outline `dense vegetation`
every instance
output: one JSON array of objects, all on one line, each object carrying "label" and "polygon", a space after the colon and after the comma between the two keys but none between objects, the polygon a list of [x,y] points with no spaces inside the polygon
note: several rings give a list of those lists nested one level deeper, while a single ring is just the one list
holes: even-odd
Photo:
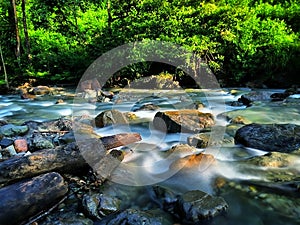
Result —
[{"label": "dense vegetation", "polygon": [[[5,71],[12,86],[30,79],[37,79],[41,82],[53,83],[74,83],[80,78],[90,63],[104,53],[116,47],[126,43],[135,41],[156,40],[166,41],[178,44],[193,52],[188,62],[200,66],[199,62],[192,61],[196,56],[201,58],[203,63],[207,63],[220,81],[225,85],[243,85],[247,82],[254,81],[265,83],[270,86],[299,83],[300,63],[300,5],[299,0],[209,0],[197,1],[191,0],[52,0],[8,0],[0,2],[0,24],[2,59],[1,58],[0,82],[5,83]],[[135,64],[121,70],[118,75],[129,80],[162,72],[169,72],[179,77],[184,75],[181,71],[168,65],[155,62],[148,62]]]}]

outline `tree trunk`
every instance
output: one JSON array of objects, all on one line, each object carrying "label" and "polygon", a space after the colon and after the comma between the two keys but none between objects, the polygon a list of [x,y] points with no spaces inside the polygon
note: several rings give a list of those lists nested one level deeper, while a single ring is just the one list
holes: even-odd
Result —
[{"label": "tree trunk", "polygon": [[[106,150],[142,140],[141,139],[140,135],[134,133],[132,134],[119,134],[98,139],[87,139],[56,148],[57,149],[51,149],[41,150],[22,157],[9,159],[0,163],[0,186],[4,186],[22,179],[36,176],[43,173],[54,171],[64,173],[75,173],[89,167],[90,165],[102,180],[107,178],[112,169],[116,167],[123,159],[123,154],[119,151],[115,150],[108,154]],[[100,167],[99,162],[105,164]],[[104,172],[102,168],[108,168]],[[117,160],[106,160],[114,158]]]},{"label": "tree trunk", "polygon": [[111,25],[112,21],[111,8],[111,4],[110,0],[108,0],[107,3],[107,7],[108,21],[108,30],[110,35],[112,35],[112,30]]},{"label": "tree trunk", "polygon": [[5,187],[0,190],[0,223],[3,225],[8,225],[19,224],[24,220],[35,215],[40,212],[49,208],[62,198],[67,192],[68,188],[60,174],[53,172],[34,177],[34,178],[11,185]]},{"label": "tree trunk", "polygon": [[1,59],[3,66],[4,73],[6,85],[7,89],[9,89],[9,85],[8,78],[7,74],[6,69],[5,63],[3,55],[1,43],[0,45],[0,53]]},{"label": "tree trunk", "polygon": [[15,38],[16,42],[15,47],[15,54],[19,64],[20,66],[20,60],[21,52],[20,48],[21,48],[20,38],[18,26],[18,20],[16,6],[16,2],[15,0],[11,0],[11,3],[13,15],[13,22]]},{"label": "tree trunk", "polygon": [[30,64],[31,61],[30,46],[30,42],[27,28],[27,24],[26,11],[26,0],[22,0],[22,6],[23,22],[23,26],[25,39],[26,51],[27,59]]}]

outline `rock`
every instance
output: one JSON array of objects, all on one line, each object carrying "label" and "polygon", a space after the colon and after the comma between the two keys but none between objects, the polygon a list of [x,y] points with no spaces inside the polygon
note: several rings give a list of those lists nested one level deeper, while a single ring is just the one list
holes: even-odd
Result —
[{"label": "rock", "polygon": [[121,200],[117,198],[112,196],[108,196],[101,194],[85,194],[82,199],[82,203],[84,210],[88,217],[90,217],[94,219],[100,219],[103,217],[107,216],[112,213],[114,213],[120,210]]},{"label": "rock", "polygon": [[22,98],[20,99],[35,99],[36,97],[37,96],[27,93],[21,93],[20,97]]},{"label": "rock", "polygon": [[290,94],[286,93],[275,93],[270,96],[273,102],[274,101],[282,101],[286,99]]},{"label": "rock", "polygon": [[104,194],[85,194],[83,197],[82,201],[82,205],[86,214],[90,217],[94,219],[100,219],[103,217],[107,216],[112,213],[114,213],[120,210],[121,200],[115,197],[107,196],[102,195]]},{"label": "rock", "polygon": [[166,214],[159,210],[151,210],[143,211],[135,209],[127,209],[119,213],[95,223],[95,225],[121,225],[125,224],[132,225],[172,225],[173,223],[168,220]]},{"label": "rock", "polygon": [[245,163],[254,165],[259,166],[267,167],[272,168],[281,168],[290,166],[295,160],[295,157],[292,157],[290,154],[277,152],[271,152],[267,154],[262,156],[257,156],[247,160]]},{"label": "rock", "polygon": [[32,142],[31,147],[30,145],[31,150],[35,151],[43,149],[51,149],[55,147],[53,143],[44,137],[40,134],[35,134],[32,140]]},{"label": "rock", "polygon": [[300,118],[300,101],[296,102],[289,102],[290,97],[283,102],[264,102],[263,104],[255,105],[248,107],[244,109],[240,109],[226,112],[217,115],[217,118],[224,119],[230,122],[234,119],[238,118],[242,119],[243,123],[249,124],[250,123],[269,124],[273,124],[279,121],[283,124],[284,123],[289,123],[296,124],[300,125],[300,120],[297,118]]},{"label": "rock", "polygon": [[226,210],[228,206],[225,200],[221,197],[216,197],[208,194],[199,190],[195,190],[189,191],[183,194],[177,193],[167,188],[160,186],[153,186],[150,193],[154,201],[158,203],[164,210],[174,215],[175,217],[179,218],[184,222],[190,223],[194,224],[213,217],[217,215]]},{"label": "rock", "polygon": [[151,188],[150,193],[152,200],[158,204],[159,204],[160,208],[161,208],[166,211],[175,215],[177,213],[174,211],[177,203],[178,202],[179,194],[175,192],[168,188],[157,185],[156,185]]},{"label": "rock", "polygon": [[11,137],[14,136],[23,135],[27,133],[28,129],[28,127],[26,126],[19,126],[11,124],[6,124],[8,125],[5,125],[1,127],[0,128],[0,134],[3,134],[1,135]]},{"label": "rock", "polygon": [[245,94],[242,95],[238,100],[238,101],[243,103],[244,105],[249,106],[254,102],[259,101],[268,101],[272,99],[270,97],[272,93],[267,91],[252,91],[252,92]]},{"label": "rock", "polygon": [[173,111],[157,112],[154,118],[153,122],[154,126],[156,129],[170,133],[189,132],[198,132],[204,128],[213,126],[215,124],[213,116],[211,113],[204,113],[200,112],[197,110],[180,110],[176,111]]},{"label": "rock", "polygon": [[35,87],[30,90],[29,89],[29,94],[38,95],[43,95],[50,94],[51,92],[51,88],[47,86],[38,86],[36,87]]},{"label": "rock", "polygon": [[101,113],[95,117],[95,123],[96,127],[103,127],[114,124],[128,124],[128,122],[125,115],[121,112],[117,110],[108,110]]},{"label": "rock", "polygon": [[212,196],[208,194],[198,190],[192,190],[194,191],[189,191],[180,196],[178,200],[177,212],[184,220],[189,222],[196,223],[206,219],[214,217],[219,214],[226,210],[228,206],[224,199],[222,197],[218,197]]},{"label": "rock", "polygon": [[0,141],[0,146],[3,148],[5,148],[13,144],[14,142],[12,139],[4,138]]},{"label": "rock", "polygon": [[54,103],[57,104],[63,104],[64,102],[64,100],[63,99],[59,99]]},{"label": "rock", "polygon": [[213,155],[207,154],[199,153],[197,154],[189,155],[179,159],[172,163],[171,162],[170,169],[174,170],[187,169],[196,169],[200,171],[207,168],[216,162],[216,161]]},{"label": "rock", "polygon": [[243,145],[249,147],[266,151],[290,152],[300,149],[300,126],[293,124],[249,124],[237,130],[235,137],[235,142]]},{"label": "rock", "polygon": [[7,156],[5,157],[9,158],[17,154],[17,153],[14,146],[12,145],[9,146],[1,150],[3,156]]},{"label": "rock", "polygon": [[149,103],[150,104],[145,104],[140,107],[136,109],[133,110],[135,111],[155,111],[159,109],[160,107],[156,105]]},{"label": "rock", "polygon": [[14,147],[17,153],[24,152],[26,152],[28,149],[27,140],[25,139],[16,139],[14,142]]},{"label": "rock", "polygon": [[239,115],[235,117],[230,120],[230,123],[233,124],[249,124],[252,122],[250,121],[246,118],[240,115]]},{"label": "rock", "polygon": [[207,132],[193,135],[187,138],[187,141],[189,145],[194,146],[198,148],[206,148],[209,146],[219,146],[230,145],[234,144],[234,138],[225,132],[225,128],[220,127],[216,127],[214,128],[217,129],[212,132]]}]

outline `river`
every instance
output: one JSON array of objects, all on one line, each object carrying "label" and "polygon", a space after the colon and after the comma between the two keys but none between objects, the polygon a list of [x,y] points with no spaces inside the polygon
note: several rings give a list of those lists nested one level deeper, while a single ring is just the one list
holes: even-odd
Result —
[{"label": "river", "polygon": [[[183,109],[197,103],[201,103],[205,106],[199,110],[203,112],[209,112],[213,114],[216,120],[216,125],[223,127],[229,125],[229,121],[224,117],[218,116],[223,113],[247,111],[252,107],[259,113],[249,111],[250,118],[255,122],[265,123],[269,121],[273,123],[291,123],[300,124],[299,109],[300,105],[292,108],[280,108],[268,104],[262,103],[246,108],[246,106],[232,106],[231,102],[235,102],[243,93],[248,93],[251,89],[238,89],[238,94],[230,94],[229,89],[217,90],[201,90],[193,89],[172,91],[168,90],[145,90],[121,89],[111,102],[93,103],[80,99],[74,100],[72,96],[73,90],[68,91],[68,98],[65,93],[43,97],[36,100],[23,100],[17,95],[0,96],[0,117],[10,123],[19,124],[29,120],[40,121],[83,115],[88,115],[94,117],[105,110],[114,109],[124,112],[134,112],[138,119],[127,125],[114,125],[102,128],[95,128],[95,132],[102,136],[126,132],[137,132],[141,134],[143,140],[137,144],[119,148],[128,152],[122,164],[134,174],[135,180],[131,182],[117,175],[112,177],[113,182],[123,185],[135,186],[136,189],[155,184],[161,184],[179,192],[184,192],[190,190],[201,190],[214,195],[222,196],[227,202],[229,206],[227,213],[216,217],[208,224],[239,225],[273,225],[300,224],[300,204],[299,193],[294,195],[284,191],[278,192],[272,188],[267,188],[268,185],[256,185],[256,183],[266,182],[265,177],[265,168],[250,169],[242,166],[244,161],[257,156],[264,156],[266,152],[256,149],[252,149],[233,144],[221,145],[205,149],[197,149],[197,152],[203,152],[214,155],[217,163],[201,169],[197,168],[192,169],[187,172],[179,171],[168,173],[168,169],[173,160],[163,157],[161,153],[178,144],[186,144],[190,133],[180,133],[170,134],[155,130],[152,123],[155,112],[160,111]],[[300,179],[299,163],[295,163],[286,171],[282,168],[282,173],[291,172],[295,178]],[[160,108],[157,110],[135,111],[145,104],[154,104]],[[214,139],[223,138],[224,132],[210,138]],[[129,201],[135,201],[136,197],[134,190]],[[63,104],[55,104],[57,99],[65,99]],[[223,178],[219,181],[226,184],[222,185],[215,184],[219,177]],[[271,93],[283,92],[283,90],[266,90]],[[139,207],[146,202],[130,203]],[[264,114],[264,110],[270,113]]]}]

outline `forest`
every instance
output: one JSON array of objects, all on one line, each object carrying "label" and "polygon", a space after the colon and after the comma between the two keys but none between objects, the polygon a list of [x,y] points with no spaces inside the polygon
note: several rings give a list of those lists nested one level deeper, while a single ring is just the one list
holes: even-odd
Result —
[{"label": "forest", "polygon": [[[197,65],[204,63],[210,68],[223,86],[243,86],[248,82],[254,81],[269,87],[287,86],[300,83],[300,4],[298,0],[159,0],[5,0],[0,2],[0,51],[1,55],[0,74],[0,85],[5,86],[15,86],[30,80],[36,80],[40,83],[51,85],[76,83],[91,63],[104,53],[116,47],[130,42],[156,40],[170,42],[181,46],[194,53],[186,60]],[[169,73],[181,80],[186,76],[180,69],[156,62],[145,62],[134,64],[122,69],[118,74],[122,79],[134,80],[141,77],[163,73]],[[202,63],[194,61],[200,58]]]}]

